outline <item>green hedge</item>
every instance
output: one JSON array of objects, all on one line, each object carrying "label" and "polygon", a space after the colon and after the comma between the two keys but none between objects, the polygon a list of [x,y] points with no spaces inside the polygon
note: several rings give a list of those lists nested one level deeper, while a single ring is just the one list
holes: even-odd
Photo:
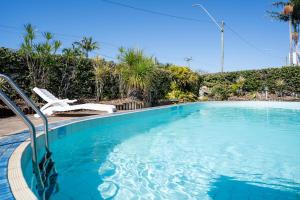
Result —
[{"label": "green hedge", "polygon": [[[200,75],[188,69],[174,66],[167,67],[162,65],[155,71],[153,82],[151,88],[151,96],[155,97],[154,101],[165,98],[168,93],[172,92],[172,85],[176,84],[176,89],[187,94],[192,93],[197,98],[199,87],[204,85],[210,88],[213,95],[222,100],[226,99],[230,96],[235,95],[232,89],[240,87],[232,87],[240,77],[244,78],[242,89],[244,93],[259,92],[264,91],[266,86],[272,94],[280,91],[288,95],[295,93],[300,93],[300,67],[291,67],[273,68],[258,70],[249,70],[234,72]],[[84,99],[96,97],[95,80],[93,60],[84,58],[72,57],[72,58],[61,55],[53,55],[47,58],[36,57],[36,63],[48,63],[44,66],[47,70],[48,74],[47,81],[43,86],[49,90],[55,95],[62,98],[69,98]],[[27,65],[25,56],[15,51],[5,48],[0,48],[0,72],[8,75],[20,85],[28,95],[32,95],[32,88],[35,87],[31,78]],[[104,95],[105,100],[120,98],[119,90],[119,75],[114,73],[115,69],[118,65],[109,61],[108,63],[110,70],[105,76]],[[279,87],[276,83],[279,79],[285,84]]]},{"label": "green hedge", "polygon": [[238,78],[241,77],[245,78],[245,82],[243,86],[244,92],[257,92],[264,91],[265,87],[268,87],[269,91],[273,93],[277,92],[280,89],[276,85],[276,81],[280,80],[284,80],[284,91],[287,93],[300,93],[300,67],[284,67],[280,68],[272,68],[257,70],[249,70],[233,72],[224,73],[210,74],[203,75],[202,85],[207,86],[211,88],[216,85],[223,85],[224,87],[229,86],[235,83]]},{"label": "green hedge", "polygon": [[[21,56],[20,56],[16,53],[8,49],[4,48],[0,48],[0,73],[2,73],[10,76],[13,80],[17,82],[22,89],[27,88],[28,85],[30,85],[30,80],[28,79],[29,73],[27,65],[23,64],[25,63],[25,59]],[[24,90],[27,94],[31,94],[32,93],[28,90]]]},{"label": "green hedge", "polygon": [[[63,98],[74,98],[79,99],[96,98],[96,86],[94,66],[95,62],[91,59],[77,57],[68,57],[64,55],[53,55],[46,57],[39,57],[37,54],[30,58],[34,60],[35,66],[42,66],[40,69],[47,71],[47,80],[43,81],[39,80],[34,83],[31,77],[29,68],[27,66],[26,57],[18,52],[5,48],[0,48],[0,72],[9,75],[12,79],[16,81],[19,86],[25,90],[28,95],[35,97],[32,92],[32,88],[37,86],[46,88],[56,96]],[[199,75],[193,71],[189,70],[182,75],[181,71],[186,71],[185,68],[179,67],[173,67],[172,70],[160,64],[154,71],[153,74],[151,86],[145,100],[154,103],[161,99],[165,99],[166,95],[171,89],[171,84],[175,79],[181,90],[188,91],[192,90],[196,94],[198,93],[199,83],[192,78]],[[103,100],[107,100],[121,98],[120,90],[124,93],[124,88],[120,88],[120,76],[122,76],[117,70],[120,66],[112,62],[103,61],[105,65],[109,68],[102,78],[104,83],[103,90]],[[38,71],[39,67],[36,67],[36,71]]]},{"label": "green hedge", "polygon": [[[93,67],[91,59],[79,58],[68,58],[64,56],[59,55],[55,55],[50,57],[47,61],[47,64],[51,67],[48,67],[48,81],[45,87],[59,97],[78,98],[86,97],[90,98],[95,96],[95,89]],[[11,50],[6,48],[0,48],[0,72],[10,76],[27,94],[32,95],[32,88],[36,86],[32,84],[32,80],[30,78],[29,71],[27,66],[25,57],[17,52]],[[35,58],[38,64],[40,58]],[[65,87],[69,88],[64,90]]]}]

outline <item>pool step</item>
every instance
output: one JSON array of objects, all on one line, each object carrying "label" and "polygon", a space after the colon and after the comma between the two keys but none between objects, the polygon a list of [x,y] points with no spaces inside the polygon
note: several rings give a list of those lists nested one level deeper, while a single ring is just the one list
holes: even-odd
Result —
[{"label": "pool step", "polygon": [[55,167],[55,163],[52,158],[52,154],[51,152],[47,152],[43,157],[39,164],[39,168],[41,176],[41,177],[44,187],[43,189],[39,189],[37,185],[37,188],[42,199],[48,200],[53,192],[55,191],[53,190],[58,190],[58,186],[57,181],[58,174],[56,171]]},{"label": "pool step", "polygon": [[47,152],[43,157],[39,164],[39,169],[42,170],[43,170],[48,163],[51,159],[52,152],[51,154],[51,152]]}]

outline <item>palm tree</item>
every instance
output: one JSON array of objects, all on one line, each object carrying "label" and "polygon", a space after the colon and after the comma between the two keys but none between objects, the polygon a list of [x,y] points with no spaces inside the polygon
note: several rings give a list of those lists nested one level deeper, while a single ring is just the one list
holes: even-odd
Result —
[{"label": "palm tree", "polygon": [[74,56],[73,49],[71,48],[65,48],[62,50],[62,54],[66,56],[68,58],[73,57]]},{"label": "palm tree", "polygon": [[82,40],[78,42],[74,42],[74,44],[80,48],[84,53],[86,57],[87,59],[88,57],[89,52],[90,52],[94,50],[99,49],[99,45],[98,42],[93,41],[92,37],[83,37],[83,39]]},{"label": "palm tree", "polygon": [[63,55],[67,56],[68,58],[73,57],[82,57],[84,56],[82,50],[78,47],[77,46],[75,43],[75,42],[73,43],[71,48],[64,48],[62,51]]},{"label": "palm tree", "polygon": [[299,35],[300,15],[300,0],[289,0],[286,2],[281,1],[277,2],[274,2],[273,5],[278,8],[283,8],[283,12],[273,11],[269,12],[272,18],[276,19],[277,20],[285,22],[289,22],[290,26],[290,61],[291,65],[293,63],[293,59],[292,55],[294,51],[293,48],[294,48],[298,55],[298,47]]},{"label": "palm tree", "polygon": [[28,54],[32,53],[34,49],[34,45],[33,42],[36,38],[35,27],[31,24],[24,24],[25,34],[23,38],[24,40],[22,44],[21,45],[20,51],[23,53]]},{"label": "palm tree", "polygon": [[269,11],[269,13],[271,16],[273,18],[280,21],[288,22],[291,16],[292,22],[294,24],[299,24],[300,20],[300,0],[289,0],[286,2],[281,1],[277,2],[274,2],[273,5],[278,8],[283,8],[283,11]]},{"label": "palm tree", "polygon": [[57,40],[55,40],[53,44],[53,54],[56,54],[57,50],[61,47],[62,43],[61,41]]},{"label": "palm tree", "polygon": [[120,54],[119,54],[118,58],[120,62],[120,66],[119,70],[121,75],[121,84],[125,84],[127,91],[127,95],[139,98],[145,97],[149,91],[151,80],[154,70],[156,66],[155,60],[151,57],[145,56],[142,50],[136,49],[128,49],[120,48],[119,50]]},{"label": "palm tree", "polygon": [[24,25],[25,33],[23,37],[23,42],[21,45],[19,52],[25,56],[26,61],[29,71],[29,75],[31,76],[31,80],[33,85],[37,85],[37,78],[36,61],[34,58],[34,53],[36,46],[34,43],[35,38],[36,40],[36,36],[35,27],[31,24],[30,23]]}]

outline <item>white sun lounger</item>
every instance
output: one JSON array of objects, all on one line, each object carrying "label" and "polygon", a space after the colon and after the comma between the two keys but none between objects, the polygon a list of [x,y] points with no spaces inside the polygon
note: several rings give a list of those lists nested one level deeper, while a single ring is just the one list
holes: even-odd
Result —
[{"label": "white sun lounger", "polygon": [[[116,107],[113,105],[99,104],[95,104],[91,103],[74,105],[69,105],[69,103],[73,103],[77,101],[78,100],[60,99],[56,98],[53,94],[51,94],[48,90],[35,87],[33,90],[38,95],[47,102],[40,110],[45,114],[50,116],[55,112],[61,112],[79,110],[88,110],[105,111],[109,113],[112,113],[116,111]],[[36,118],[39,115],[35,115]]]}]

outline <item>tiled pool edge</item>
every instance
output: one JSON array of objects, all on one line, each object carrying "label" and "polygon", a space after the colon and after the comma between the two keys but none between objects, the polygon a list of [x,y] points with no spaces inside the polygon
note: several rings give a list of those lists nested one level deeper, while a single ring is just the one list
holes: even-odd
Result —
[{"label": "tiled pool edge", "polygon": [[9,160],[15,149],[29,137],[29,135],[28,131],[21,131],[23,132],[17,134],[5,137],[0,139],[0,199],[3,200],[13,200],[15,199],[12,193],[8,178],[8,168]]},{"label": "tiled pool edge", "polygon": [[27,140],[19,145],[10,157],[8,167],[8,179],[11,190],[13,195],[15,199],[37,200],[37,198],[36,197],[28,186],[22,172],[22,154],[26,147],[30,144],[30,140],[28,138]]}]

